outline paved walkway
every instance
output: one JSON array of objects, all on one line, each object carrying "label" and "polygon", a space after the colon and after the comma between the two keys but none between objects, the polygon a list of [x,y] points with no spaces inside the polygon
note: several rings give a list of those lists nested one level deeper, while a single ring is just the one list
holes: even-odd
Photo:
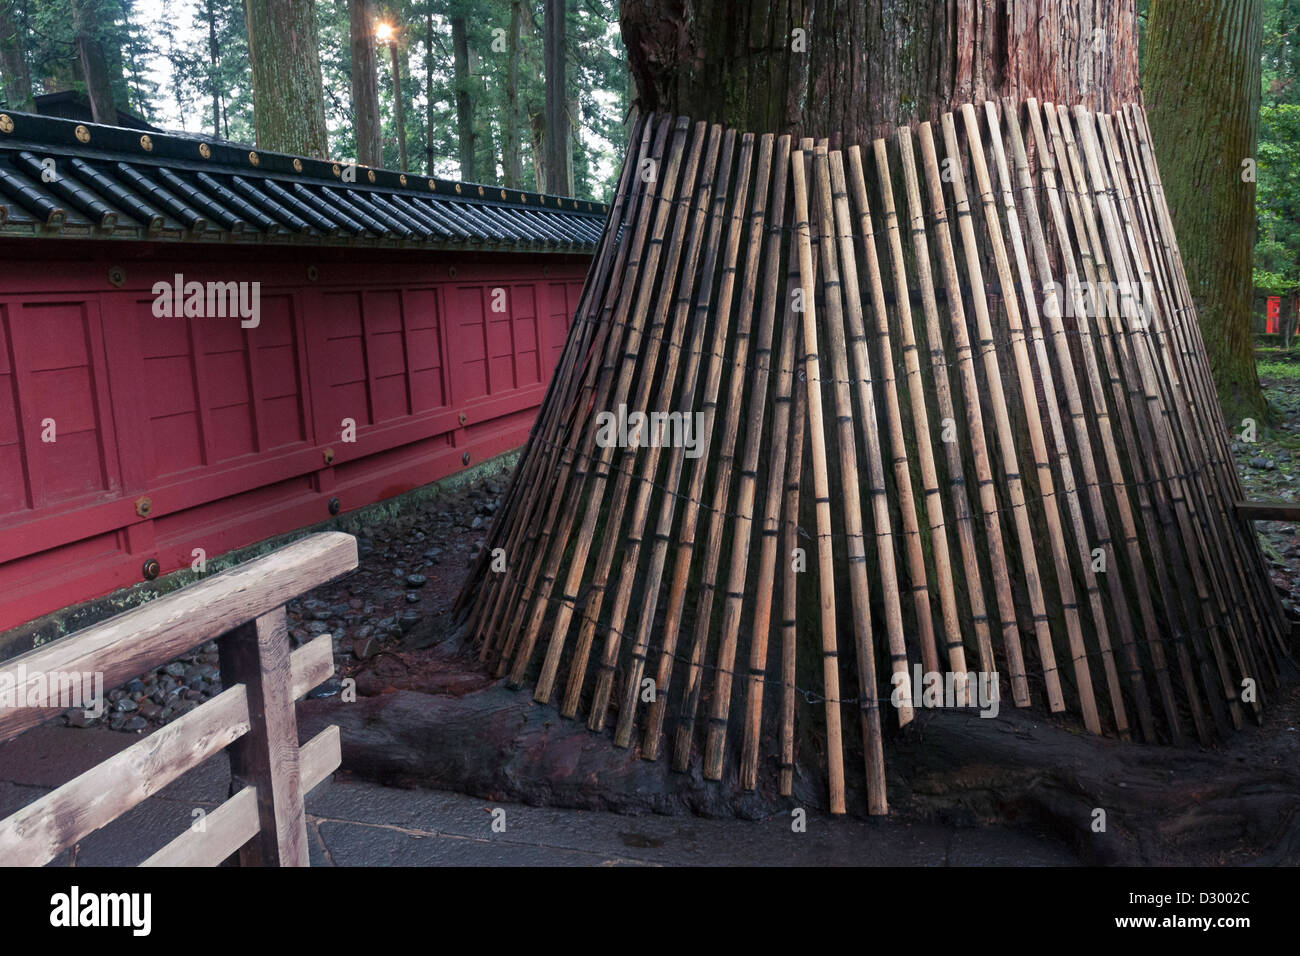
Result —
[{"label": "paved walkway", "polygon": [[[685,816],[632,815],[511,805],[443,791],[394,789],[363,782],[336,779],[320,785],[306,800],[312,866],[366,866],[809,865],[1077,865],[1075,854],[1050,837],[1001,828],[956,828],[808,815],[805,832],[794,832],[788,816],[761,821],[709,820]],[[210,812],[224,799],[229,778],[228,759],[220,753],[56,860],[56,865],[99,866],[134,865],[190,825],[197,811]],[[138,739],[134,735],[43,726],[0,748],[0,818]]]}]

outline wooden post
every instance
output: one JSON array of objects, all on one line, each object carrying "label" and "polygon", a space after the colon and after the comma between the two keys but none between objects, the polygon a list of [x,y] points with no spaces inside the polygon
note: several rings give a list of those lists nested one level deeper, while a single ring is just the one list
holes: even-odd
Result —
[{"label": "wooden post", "polygon": [[284,607],[277,608],[228,633],[218,641],[222,686],[229,688],[242,683],[247,691],[250,731],[229,746],[232,775],[232,795],[245,786],[256,787],[259,828],[258,836],[239,849],[239,863],[244,866],[308,866],[308,847],[300,773],[297,729],[290,675],[290,648]]}]

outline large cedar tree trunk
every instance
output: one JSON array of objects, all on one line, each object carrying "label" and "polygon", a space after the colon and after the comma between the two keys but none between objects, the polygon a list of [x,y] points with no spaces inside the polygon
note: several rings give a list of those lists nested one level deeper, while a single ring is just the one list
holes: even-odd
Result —
[{"label": "large cedar tree trunk", "polygon": [[505,91],[506,102],[502,124],[502,159],[504,183],[508,188],[517,189],[522,186],[523,175],[522,170],[520,120],[518,98],[519,65],[522,22],[521,0],[512,0],[508,39],[508,66]]},{"label": "large cedar tree trunk", "polygon": [[466,22],[464,17],[452,17],[451,22],[454,62],[454,78],[459,150],[460,178],[465,181],[474,181],[475,139],[471,95],[469,85],[469,57]]},{"label": "large cedar tree trunk", "polygon": [[8,109],[35,111],[30,74],[26,59],[26,48],[24,32],[17,15],[14,0],[0,0],[0,69],[3,73],[3,91]]},{"label": "large cedar tree trunk", "polygon": [[1246,416],[1259,417],[1266,411],[1256,371],[1251,328],[1252,300],[1252,257],[1255,238],[1255,184],[1253,172],[1260,100],[1261,0],[1206,0],[1193,4],[1177,0],[1153,0],[1149,14],[1143,85],[1156,154],[1220,398],[1230,427]]},{"label": "large cedar tree trunk", "polygon": [[544,44],[546,100],[545,115],[546,191],[566,196],[572,189],[571,164],[572,137],[567,105],[565,41],[565,0],[545,0]]},{"label": "large cedar tree trunk", "polygon": [[328,149],[315,5],[314,0],[245,0],[249,48],[252,73],[256,144],[261,148],[325,159]]},{"label": "large cedar tree trunk", "polygon": [[621,0],[621,28],[641,107],[667,110],[759,132],[777,131],[817,137],[842,134],[844,144],[864,144],[894,125],[935,118],[953,105],[1009,95],[1104,109],[1139,98],[1135,0],[854,0]]},{"label": "large cedar tree trunk", "polygon": [[98,0],[73,0],[72,11],[75,42],[94,122],[112,125],[117,125],[116,110],[106,58],[100,35]]},{"label": "large cedar tree trunk", "polygon": [[351,86],[357,161],[363,165],[377,166],[382,164],[382,149],[377,76],[377,53],[373,27],[375,18],[372,0],[349,0],[351,69]]}]

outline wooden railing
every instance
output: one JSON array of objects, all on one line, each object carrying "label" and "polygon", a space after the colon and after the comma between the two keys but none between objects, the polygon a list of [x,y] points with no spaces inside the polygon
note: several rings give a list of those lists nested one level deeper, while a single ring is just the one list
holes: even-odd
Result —
[{"label": "wooden railing", "polygon": [[[332,637],[327,633],[290,652],[285,609],[287,601],[357,567],[356,541],[350,535],[332,532],[312,535],[269,554],[179,590],[64,639],[6,661],[0,669],[19,685],[57,684],[58,675],[102,675],[102,688],[112,688],[209,640],[217,639],[223,692],[0,822],[0,865],[43,865],[84,837],[107,824],[224,748],[230,751],[233,796],[205,817],[203,827],[184,832],[141,864],[147,866],[216,865],[237,852],[241,865],[308,865],[308,850],[303,795],[337,768],[341,760],[338,727],[330,726],[300,748],[293,702],[333,674]],[[31,695],[16,697],[18,707],[0,707],[0,743],[8,740],[67,708],[59,706],[25,706]]]}]

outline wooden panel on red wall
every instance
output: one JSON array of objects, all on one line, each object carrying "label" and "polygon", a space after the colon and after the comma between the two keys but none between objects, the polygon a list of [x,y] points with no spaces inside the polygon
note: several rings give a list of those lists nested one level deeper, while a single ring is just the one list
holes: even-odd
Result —
[{"label": "wooden panel on red wall", "polygon": [[27,435],[42,436],[52,419],[55,441],[38,440],[31,443],[32,475],[40,484],[39,507],[46,507],[116,487],[116,452],[106,431],[100,399],[106,396],[97,314],[92,301],[29,301],[12,311],[9,327]]},{"label": "wooden panel on red wall", "polygon": [[351,417],[359,426],[373,423],[370,406],[360,294],[353,292],[327,292],[322,295],[323,351],[320,363],[326,374],[326,394],[322,402],[326,419],[318,425],[319,433],[325,441],[336,440],[342,419]]},{"label": "wooden panel on red wall", "polygon": [[431,289],[414,289],[404,291],[403,307],[406,325],[406,339],[412,411],[418,413],[442,407],[448,403],[444,373],[445,363],[443,358],[436,292]]},{"label": "wooden panel on red wall", "polygon": [[203,371],[203,385],[198,398],[206,409],[211,428],[212,465],[258,451],[253,405],[253,391],[243,330],[237,318],[203,318],[189,320],[195,324],[201,349],[198,359]]},{"label": "wooden panel on red wall", "polygon": [[29,508],[24,467],[24,459],[17,396],[17,384],[10,353],[10,338],[7,331],[9,320],[9,307],[1,307],[0,312],[0,515],[11,515]]},{"label": "wooden panel on red wall", "polygon": [[511,318],[513,325],[515,368],[515,387],[523,387],[540,383],[545,373],[541,366],[539,347],[540,342],[536,287],[532,284],[522,285],[511,288]]},{"label": "wooden panel on red wall", "polygon": [[410,413],[408,390],[406,349],[403,332],[400,292],[394,290],[365,292],[363,321],[365,330],[367,367],[373,406],[373,420],[376,424],[404,417]]},{"label": "wooden panel on red wall", "polygon": [[[119,308],[131,308],[134,333],[129,343],[123,343],[123,347],[140,350],[141,357],[139,389],[147,395],[148,421],[142,424],[151,453],[147,476],[152,480],[184,472],[202,465],[204,461],[204,446],[189,320],[182,318],[157,318],[152,311],[152,299],[117,304]],[[117,321],[117,316],[110,314],[109,321]]]},{"label": "wooden panel on red wall", "polygon": [[492,388],[488,366],[488,335],[484,289],[478,286],[454,286],[448,289],[449,306],[447,319],[452,358],[451,373],[455,377],[457,402],[464,402],[487,395]]},{"label": "wooden panel on red wall", "polygon": [[259,326],[245,330],[246,339],[253,350],[254,379],[260,384],[258,406],[258,420],[263,442],[262,451],[269,451],[306,441],[306,411],[292,296],[286,295],[264,295],[261,300]]}]

